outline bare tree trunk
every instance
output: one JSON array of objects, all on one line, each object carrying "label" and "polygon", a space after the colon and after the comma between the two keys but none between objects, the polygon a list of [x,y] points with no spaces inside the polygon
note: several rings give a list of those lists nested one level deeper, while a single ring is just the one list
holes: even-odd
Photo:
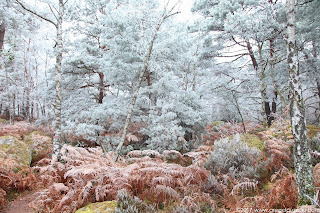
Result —
[{"label": "bare tree trunk", "polygon": [[129,110],[125,123],[123,131],[119,144],[116,149],[115,152],[113,160],[116,162],[119,156],[119,153],[125,141],[129,125],[130,125],[133,112],[134,108],[139,92],[145,73],[148,71],[149,63],[151,56],[153,48],[154,42],[156,39],[161,26],[164,21],[164,20],[173,15],[177,13],[169,14],[173,11],[174,7],[166,14],[165,10],[157,25],[154,32],[153,36],[150,41],[149,48],[144,60],[144,64],[143,68],[140,72],[135,91],[131,101]]},{"label": "bare tree trunk", "polygon": [[196,49],[196,50],[193,56],[193,74],[192,87],[192,91],[195,91],[196,87],[196,74],[197,58],[198,52],[200,44],[200,35],[199,35],[197,40]]},{"label": "bare tree trunk", "polygon": [[10,124],[12,124],[11,115],[11,100],[10,89],[9,80],[8,71],[6,67],[5,69],[6,82],[7,98],[8,98],[7,102],[6,113],[6,120],[9,120]]},{"label": "bare tree trunk", "polygon": [[99,94],[98,103],[101,104],[103,103],[104,93],[104,86],[105,88],[104,83],[104,74],[101,72],[97,73],[99,74]]},{"label": "bare tree trunk", "polygon": [[8,107],[6,107],[5,112],[5,118],[8,122],[8,119],[10,122],[10,111]]},{"label": "bare tree trunk", "polygon": [[25,117],[30,123],[30,95],[31,81],[29,77],[28,66],[28,56],[30,49],[30,45],[31,41],[29,38],[28,46],[24,56],[25,74],[25,84],[26,96],[27,96],[25,112],[26,112],[26,117]]},{"label": "bare tree trunk", "polygon": [[63,0],[59,0],[59,8],[57,12],[59,14],[54,14],[56,18],[56,23],[48,18],[38,14],[36,12],[25,7],[25,5],[20,2],[20,0],[15,1],[25,10],[50,23],[54,25],[57,31],[56,46],[57,50],[56,51],[56,63],[55,67],[56,71],[56,93],[55,106],[54,111],[55,111],[54,134],[53,145],[52,162],[58,161],[60,160],[61,138],[61,115],[62,95],[62,50],[63,46],[62,31],[62,26],[64,11],[64,4]]},{"label": "bare tree trunk", "polygon": [[231,90],[232,96],[235,102],[234,104],[237,110],[239,115],[240,115],[241,121],[243,125],[244,134],[245,132],[246,134],[246,129],[244,120],[243,116],[241,112],[240,106],[238,102],[238,99],[236,95],[234,90]]},{"label": "bare tree trunk", "polygon": [[5,22],[3,21],[0,26],[0,50],[2,50],[4,45],[5,30]]},{"label": "bare tree trunk", "polygon": [[13,94],[13,98],[12,103],[13,104],[12,109],[11,118],[12,116],[12,124],[14,124],[15,116],[16,106],[16,102],[15,104],[16,100],[16,94]]},{"label": "bare tree trunk", "polygon": [[8,109],[9,117],[9,121],[10,125],[13,125],[14,123],[12,115],[12,111],[11,100],[11,96],[8,92],[8,102],[9,108]]},{"label": "bare tree trunk", "polygon": [[55,118],[54,131],[53,150],[52,157],[53,161],[58,160],[60,160],[61,138],[61,118],[62,96],[62,51],[63,47],[62,30],[62,26],[64,10],[64,5],[63,0],[59,0],[59,13],[58,15],[56,28],[57,30],[57,46],[56,67],[56,90],[55,111]]},{"label": "bare tree trunk", "polygon": [[259,76],[261,83],[260,89],[260,93],[262,101],[261,106],[261,113],[263,118],[263,122],[266,127],[267,123],[267,119],[268,115],[266,115],[266,112],[269,110],[267,109],[266,108],[266,86],[267,88],[265,81],[265,65],[263,65],[262,50],[262,46],[260,45],[258,45],[258,49],[260,60],[260,69],[258,63],[255,56],[254,55],[254,51],[253,53],[252,47],[249,41],[246,41],[247,51],[248,49],[249,55],[251,60],[257,76]]},{"label": "bare tree trunk", "polygon": [[307,196],[313,197],[315,191],[312,166],[311,161],[310,149],[307,138],[307,134],[305,114],[304,101],[302,96],[302,92],[300,79],[299,75],[298,58],[298,54],[296,44],[295,31],[296,31],[295,8],[295,0],[286,0],[287,24],[287,59],[289,75],[289,88],[290,112],[292,129],[292,133],[294,137],[294,160],[296,177],[296,181],[298,186],[298,190],[299,200],[298,205],[303,205],[312,203]]}]

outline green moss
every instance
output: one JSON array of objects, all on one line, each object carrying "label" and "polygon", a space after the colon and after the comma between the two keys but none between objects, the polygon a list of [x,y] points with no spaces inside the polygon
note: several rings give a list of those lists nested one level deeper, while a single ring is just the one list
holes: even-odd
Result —
[{"label": "green moss", "polygon": [[0,123],[4,123],[8,121],[4,119],[0,119]]},{"label": "green moss", "polygon": [[268,191],[272,189],[273,187],[272,183],[270,182],[268,182],[262,185],[262,189]]},{"label": "green moss", "polygon": [[310,139],[314,138],[319,132],[320,134],[320,127],[318,126],[311,125],[307,125],[307,134]]},{"label": "green moss", "polygon": [[13,138],[13,136],[7,135],[3,136],[1,136],[0,139],[8,139]]},{"label": "green moss", "polygon": [[212,121],[212,126],[218,126],[224,123],[223,121],[214,121],[213,123]]},{"label": "green moss", "polygon": [[113,200],[114,201],[109,201],[93,203],[89,204],[84,207],[77,210],[76,213],[109,213],[114,212],[117,205],[117,201]]},{"label": "green moss", "polygon": [[117,201],[113,200],[114,201],[108,201],[93,203],[91,203],[82,208],[77,210],[76,213],[105,213],[114,212],[117,206]]},{"label": "green moss", "polygon": [[264,145],[263,141],[260,140],[258,136],[251,134],[244,134],[242,135],[241,136],[241,140],[246,143],[249,147],[254,148],[252,147],[259,149],[261,151],[263,151]]},{"label": "green moss", "polygon": [[265,127],[262,127],[258,128],[251,132],[254,134],[259,134],[257,133],[265,131],[268,129]]},{"label": "green moss", "polygon": [[[264,142],[260,140],[258,136],[253,134],[246,133],[241,135],[240,136],[241,141],[245,143],[251,148],[256,148],[261,151],[263,151],[264,147]],[[228,139],[229,141],[233,139],[234,139],[234,135],[232,135],[222,139]],[[219,143],[219,140],[215,142],[218,143]]]},{"label": "green moss", "polygon": [[12,201],[16,199],[16,198],[21,194],[17,192],[16,189],[12,189],[12,190],[7,191],[6,198],[8,201]]},{"label": "green moss", "polygon": [[43,133],[39,131],[33,131],[25,136],[24,140],[25,142],[29,147],[32,151],[32,163],[36,162],[40,160],[46,156],[48,151],[49,150],[52,143],[52,139]]},{"label": "green moss", "polygon": [[[27,145],[22,141],[18,140],[18,139],[11,136],[4,136],[0,137],[0,151],[7,154],[3,155],[0,154],[0,157],[5,158],[9,158],[14,160],[20,165],[19,167],[20,169],[25,166],[29,166],[31,162],[31,151]],[[14,170],[18,171],[19,169],[18,168],[14,169]]]}]

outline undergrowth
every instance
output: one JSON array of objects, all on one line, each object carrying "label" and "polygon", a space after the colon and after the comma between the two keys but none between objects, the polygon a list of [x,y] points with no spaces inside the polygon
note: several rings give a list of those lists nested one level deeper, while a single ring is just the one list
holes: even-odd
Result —
[{"label": "undergrowth", "polygon": [[[209,200],[214,203],[208,194],[201,190],[202,183],[206,182],[210,173],[203,168],[192,165],[188,167],[183,167],[179,165],[166,163],[158,159],[152,159],[147,157],[142,161],[128,165],[123,161],[115,164],[112,160],[112,153],[103,154],[100,148],[91,148],[87,149],[64,145],[61,152],[64,164],[58,162],[53,164],[47,159],[42,159],[34,169],[39,173],[39,177],[48,188],[40,192],[35,200],[29,206],[40,212],[74,212],[79,208],[89,203],[117,199],[117,195],[121,197],[118,191],[125,190],[130,194],[137,197],[142,201],[146,201],[153,204],[158,208],[187,200],[196,198]],[[184,205],[194,205],[194,202],[190,200]]]}]

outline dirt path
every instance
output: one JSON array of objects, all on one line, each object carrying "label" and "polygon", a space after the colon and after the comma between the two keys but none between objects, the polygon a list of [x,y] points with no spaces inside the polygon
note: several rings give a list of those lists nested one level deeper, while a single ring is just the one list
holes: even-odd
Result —
[{"label": "dirt path", "polygon": [[31,210],[33,209],[28,208],[28,204],[36,198],[36,196],[37,196],[35,191],[31,191],[33,192],[27,192],[23,193],[18,197],[14,200],[9,203],[3,210],[0,210],[1,213],[33,213],[35,212]]}]

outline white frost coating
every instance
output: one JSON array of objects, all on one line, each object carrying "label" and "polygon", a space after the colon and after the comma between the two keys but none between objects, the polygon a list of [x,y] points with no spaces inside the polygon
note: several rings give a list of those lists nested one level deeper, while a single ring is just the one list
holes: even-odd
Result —
[{"label": "white frost coating", "polygon": [[300,157],[301,153],[301,148],[300,144],[296,144],[297,155],[299,155]]}]

